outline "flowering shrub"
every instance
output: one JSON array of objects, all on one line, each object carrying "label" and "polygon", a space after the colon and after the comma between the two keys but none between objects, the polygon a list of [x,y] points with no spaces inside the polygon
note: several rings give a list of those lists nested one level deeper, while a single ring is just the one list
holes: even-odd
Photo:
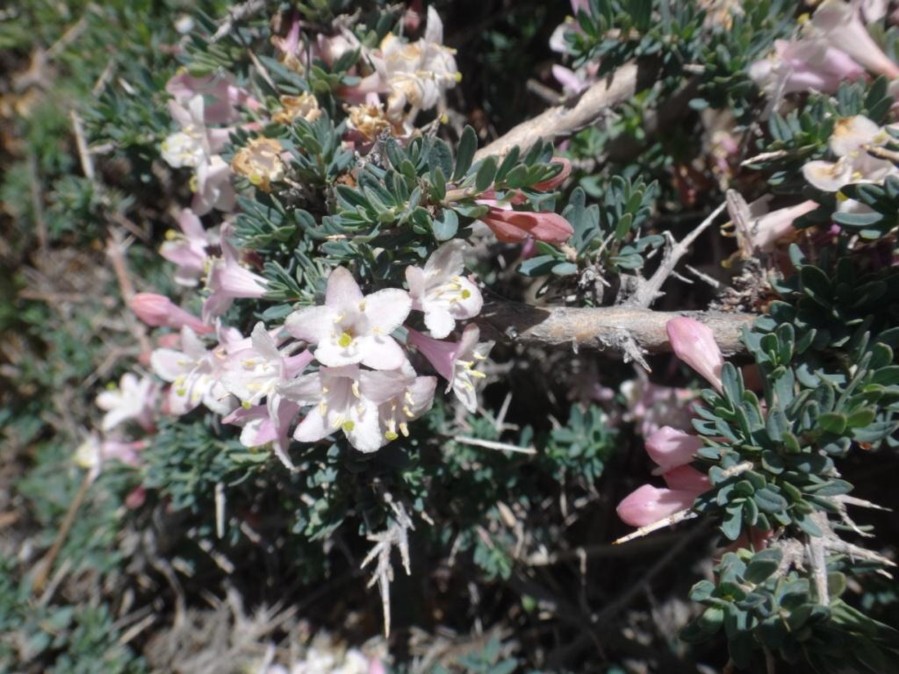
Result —
[{"label": "flowering shrub", "polygon": [[[825,0],[805,15],[800,2],[584,0],[554,10],[531,2],[501,18],[499,2],[472,9],[416,2],[210,3],[194,16],[166,2],[137,21],[126,3],[87,9],[80,29],[95,37],[113,24],[134,35],[119,64],[73,61],[70,69],[94,73],[71,117],[76,161],[53,163],[34,116],[15,117],[30,136],[22,161],[55,184],[23,203],[12,170],[3,185],[9,213],[33,221],[35,246],[9,247],[22,271],[3,313],[3,351],[46,361],[45,375],[17,356],[0,373],[14,388],[2,417],[13,447],[39,446],[13,492],[29,518],[4,520],[27,545],[1,548],[0,661],[13,671],[74,671],[100,659],[114,671],[414,672],[427,671],[626,671],[704,667],[774,672],[781,661],[819,671],[888,671],[898,654],[894,531],[876,513],[896,500],[882,478],[896,468],[899,422],[898,140],[893,94],[898,75],[895,20],[886,3]],[[522,83],[497,74],[536,35],[542,51],[522,62],[551,109],[505,118]],[[78,249],[87,261],[103,242],[114,273],[86,261],[74,278],[95,278],[95,287],[62,292],[50,256]],[[110,302],[72,313],[67,302],[97,302],[105,292]],[[663,604],[639,601],[651,581]],[[48,329],[51,309],[63,311],[64,327]],[[49,21],[54,8],[39,2],[31,12]],[[95,316],[116,315],[114,336]]]}]

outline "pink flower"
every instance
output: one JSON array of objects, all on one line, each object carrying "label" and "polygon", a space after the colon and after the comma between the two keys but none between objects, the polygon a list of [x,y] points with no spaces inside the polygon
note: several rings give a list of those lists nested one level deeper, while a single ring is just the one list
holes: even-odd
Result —
[{"label": "pink flower", "polygon": [[176,282],[182,285],[192,287],[197,285],[198,279],[204,271],[208,255],[206,251],[207,247],[219,244],[218,236],[205,230],[199,218],[192,210],[186,208],[181,211],[178,218],[178,225],[183,234],[179,234],[171,230],[166,233],[166,240],[160,248],[160,255],[178,266],[174,277]]},{"label": "pink flower", "polygon": [[141,321],[150,326],[157,327],[169,327],[179,329],[186,325],[199,334],[214,332],[214,327],[205,324],[197,317],[174,304],[168,297],[154,293],[136,293],[129,302],[130,308]]},{"label": "pink flower", "polygon": [[570,238],[574,230],[568,221],[560,215],[550,212],[532,212],[504,210],[491,206],[489,211],[486,215],[481,217],[481,221],[491,229],[499,241],[510,243],[521,243],[531,238],[548,243],[562,244]]},{"label": "pink flower", "polygon": [[323,367],[316,373],[302,376],[281,388],[287,398],[302,406],[312,406],[294,431],[293,438],[301,442],[315,442],[341,430],[352,446],[363,453],[376,451],[387,442],[381,430],[378,403],[364,396],[360,387],[361,370],[358,364],[352,364],[339,367]]},{"label": "pink flower", "polygon": [[750,66],[749,74],[759,87],[767,90],[769,94],[814,91],[825,93],[835,93],[842,82],[856,80],[865,76],[865,70],[836,45],[829,45],[824,39],[812,37],[793,41],[776,40],[774,44],[775,52],[771,57],[755,62]]},{"label": "pink flower", "polygon": [[189,327],[183,327],[181,335],[181,350],[162,348],[155,349],[151,356],[151,365],[155,373],[164,380],[173,384],[169,389],[167,399],[169,410],[173,415],[184,415],[202,403],[213,412],[224,415],[233,410],[235,403],[233,398],[221,383],[222,367],[227,346],[220,346],[212,350],[207,350],[204,344]]},{"label": "pink flower", "polygon": [[641,527],[650,525],[691,507],[697,494],[693,491],[658,488],[651,485],[645,484],[624,498],[619,504],[616,511],[621,520],[630,526]]},{"label": "pink flower", "polygon": [[206,287],[212,292],[204,303],[202,312],[204,321],[208,322],[227,311],[235,298],[261,298],[266,294],[267,280],[241,266],[237,250],[229,241],[231,226],[226,223],[222,228],[221,248],[222,256],[211,263]]},{"label": "pink flower", "polygon": [[432,406],[437,381],[435,377],[418,377],[407,360],[399,370],[362,372],[360,378],[360,394],[378,405],[380,428],[383,438],[387,442],[397,439],[401,435],[409,437],[408,423],[424,414]]},{"label": "pink flower", "polygon": [[435,340],[409,328],[408,340],[431,364],[437,372],[448,381],[447,391],[451,390],[466,409],[473,413],[477,411],[477,398],[476,381],[485,377],[484,373],[476,369],[478,363],[484,361],[493,345],[492,341],[478,344],[479,329],[476,325],[470,324],[464,329],[460,342],[452,342]]},{"label": "pink flower", "polygon": [[857,8],[839,0],[825,0],[818,7],[812,18],[812,24],[816,32],[820,35],[833,47],[846,53],[855,61],[874,73],[885,75],[891,79],[899,78],[899,66],[891,61],[870,35],[861,20]]},{"label": "pink flower", "polygon": [[159,392],[159,385],[146,375],[140,378],[131,373],[127,373],[122,376],[118,387],[109,389],[99,394],[96,399],[97,406],[106,412],[101,425],[102,431],[109,431],[127,420],[133,420],[146,430],[153,430],[156,403]]},{"label": "pink flower", "polygon": [[708,381],[718,391],[722,391],[721,372],[723,365],[723,357],[714,337],[712,330],[695,319],[684,317],[679,317],[667,321],[666,330],[673,349],[678,358],[685,362]]},{"label": "pink flower", "polygon": [[171,78],[166,85],[166,90],[178,104],[184,105],[196,95],[201,95],[205,102],[203,120],[205,124],[230,124],[238,118],[238,107],[246,105],[251,108],[258,107],[258,103],[243,89],[236,86],[231,75],[209,75],[196,77],[184,71]]},{"label": "pink flower", "polygon": [[247,408],[243,406],[237,407],[234,411],[222,418],[222,422],[239,426],[243,428],[239,440],[244,446],[252,448],[270,445],[278,459],[290,470],[296,470],[287,453],[290,442],[290,432],[292,424],[300,409],[299,405],[281,397],[275,405],[261,404]]},{"label": "pink flower", "polygon": [[468,246],[460,240],[456,239],[443,244],[430,255],[423,269],[411,266],[406,268],[406,276],[413,309],[424,312],[425,324],[433,337],[442,338],[448,336],[455,326],[455,321],[475,317],[482,308],[483,301],[480,291],[476,285],[462,275],[464,271],[464,261],[463,256]]},{"label": "pink flower", "polygon": [[284,326],[292,336],[318,346],[314,357],[325,366],[338,367],[360,363],[374,369],[390,370],[399,368],[406,359],[404,352],[390,334],[404,322],[411,309],[412,300],[405,291],[398,289],[386,289],[364,296],[351,273],[343,267],[333,269],[328,279],[324,306],[302,308],[288,316]]},{"label": "pink flower", "polygon": [[645,443],[645,448],[651,459],[658,465],[662,472],[666,472],[681,466],[685,466],[694,460],[696,451],[704,445],[698,436],[668,426],[664,426],[647,437]]}]

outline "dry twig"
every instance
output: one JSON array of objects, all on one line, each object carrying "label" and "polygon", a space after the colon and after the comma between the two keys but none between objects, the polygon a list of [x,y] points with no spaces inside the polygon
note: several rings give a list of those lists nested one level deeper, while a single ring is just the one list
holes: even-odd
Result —
[{"label": "dry twig", "polygon": [[661,264],[655,272],[649,279],[641,281],[636,291],[623,305],[630,307],[648,308],[660,295],[660,291],[663,284],[672,273],[682,257],[686,254],[693,243],[714,221],[726,206],[726,201],[720,205],[692,231],[679,242],[673,243],[673,237],[666,231],[668,241]]},{"label": "dry twig", "polygon": [[390,583],[393,579],[393,568],[390,559],[392,550],[395,546],[400,552],[402,563],[407,575],[411,575],[411,567],[408,540],[408,532],[415,529],[412,521],[402,504],[394,502],[387,493],[385,496],[394,513],[395,518],[384,532],[367,535],[368,539],[376,543],[360,565],[362,569],[377,558],[377,563],[367,587],[371,587],[376,583],[378,584],[383,610],[385,638],[390,636]]}]

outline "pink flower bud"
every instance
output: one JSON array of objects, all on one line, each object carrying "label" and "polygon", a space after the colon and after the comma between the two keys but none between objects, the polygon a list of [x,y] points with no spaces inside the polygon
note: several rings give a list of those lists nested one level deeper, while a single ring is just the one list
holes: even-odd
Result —
[{"label": "pink flower bud", "polygon": [[666,331],[675,354],[709,382],[718,391],[722,391],[721,372],[723,365],[723,357],[710,328],[694,319],[685,317],[678,317],[668,321],[666,325]]},{"label": "pink flower bud", "polygon": [[663,474],[663,478],[670,489],[692,492],[698,494],[702,493],[710,489],[711,484],[707,475],[697,470],[691,466],[683,465],[666,472]]},{"label": "pink flower bud", "polygon": [[509,243],[520,243],[530,238],[549,243],[563,243],[569,239],[573,233],[573,229],[569,222],[562,216],[551,212],[531,212],[504,210],[492,207],[487,214],[480,219],[494,232],[498,240]]},{"label": "pink flower bud", "polygon": [[696,436],[669,426],[662,426],[645,440],[645,448],[651,459],[665,472],[680,466],[684,466],[692,462],[696,452],[703,444],[700,438]]},{"label": "pink flower bud", "polygon": [[213,331],[213,327],[205,324],[197,317],[175,305],[170,299],[162,295],[153,293],[136,293],[130,301],[130,308],[141,321],[153,327],[169,327],[179,329],[184,326],[188,326],[197,333],[209,333]]},{"label": "pink flower bud", "polygon": [[616,511],[622,521],[631,526],[641,527],[653,524],[683,510],[690,508],[695,500],[696,493],[692,491],[665,489],[645,484],[627,496],[619,504]]},{"label": "pink flower bud", "polygon": [[532,189],[539,191],[549,191],[554,189],[560,185],[567,179],[571,172],[571,163],[567,158],[555,157],[552,163],[561,165],[562,169],[558,174],[553,177],[533,185]]}]

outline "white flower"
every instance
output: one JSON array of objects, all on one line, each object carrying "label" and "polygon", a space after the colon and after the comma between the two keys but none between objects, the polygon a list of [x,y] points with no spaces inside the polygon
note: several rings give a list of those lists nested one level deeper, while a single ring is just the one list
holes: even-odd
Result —
[{"label": "white flower", "polygon": [[[806,163],[802,169],[805,179],[816,188],[826,192],[837,192],[847,184],[861,182],[882,182],[887,175],[896,173],[896,169],[891,162],[873,157],[867,151],[868,147],[883,146],[891,138],[886,130],[864,116],[858,115],[839,120],[835,126],[829,142],[830,148],[839,159],[835,162],[816,160]],[[840,202],[840,211],[852,210],[861,205],[852,199]]]},{"label": "white flower", "polygon": [[411,299],[405,291],[398,289],[386,289],[364,296],[350,272],[339,267],[332,271],[327,284],[325,305],[300,309],[287,318],[285,326],[291,335],[317,346],[314,357],[325,366],[338,367],[360,363],[374,369],[398,369],[405,360],[405,353],[389,334],[402,324],[411,310]]},{"label": "white flower", "polygon": [[487,355],[493,346],[492,342],[479,343],[479,328],[471,323],[464,330],[459,342],[452,342],[436,340],[409,329],[409,341],[428,360],[438,373],[448,381],[447,391],[451,391],[469,412],[476,412],[478,404],[476,382],[487,376],[475,367],[486,359]]},{"label": "white flower", "polygon": [[424,312],[425,323],[433,337],[440,339],[448,336],[455,326],[455,321],[473,317],[479,313],[483,304],[482,296],[476,285],[462,275],[464,268],[463,254],[468,245],[459,240],[452,240],[442,245],[430,256],[423,269],[416,267],[408,267],[405,272],[412,302],[412,308]]},{"label": "white flower", "polygon": [[406,361],[401,369],[392,371],[363,371],[360,376],[360,391],[362,396],[378,405],[380,428],[384,444],[398,438],[401,433],[405,437],[409,436],[408,423],[424,414],[432,405],[437,381],[435,377],[418,377],[410,364]]},{"label": "white flower", "polygon": [[212,350],[207,350],[202,342],[190,328],[184,327],[181,333],[182,351],[164,348],[152,351],[150,363],[155,373],[165,381],[172,383],[168,396],[169,409],[172,414],[184,415],[202,403],[213,412],[224,415],[233,410],[234,402],[228,391],[222,386],[220,379],[223,373],[221,366],[226,354],[226,347],[220,346]]},{"label": "white flower", "polygon": [[[442,45],[443,35],[442,22],[433,7],[429,7],[426,32],[423,38],[413,43],[407,43],[390,33],[382,40],[379,50],[369,55],[377,72],[359,84],[359,92],[379,91],[388,93],[387,115],[392,121],[413,120],[419,111],[432,108],[442,101],[446,90],[453,87],[462,78],[456,67],[453,50]],[[407,105],[412,107],[409,113],[405,112]]]},{"label": "white flower", "polygon": [[145,428],[151,428],[153,424],[153,411],[159,389],[158,385],[151,379],[145,376],[138,379],[133,373],[127,373],[122,376],[118,388],[113,388],[100,393],[96,399],[96,405],[106,412],[101,424],[101,429],[105,432],[111,430],[126,420],[133,419]]},{"label": "white flower", "polygon": [[317,373],[303,376],[282,387],[283,396],[301,405],[313,405],[296,429],[292,437],[301,442],[315,442],[339,430],[343,432],[352,446],[362,452],[374,452],[387,442],[380,430],[378,403],[363,396],[360,385],[361,372],[357,364],[332,368],[324,367]]}]

